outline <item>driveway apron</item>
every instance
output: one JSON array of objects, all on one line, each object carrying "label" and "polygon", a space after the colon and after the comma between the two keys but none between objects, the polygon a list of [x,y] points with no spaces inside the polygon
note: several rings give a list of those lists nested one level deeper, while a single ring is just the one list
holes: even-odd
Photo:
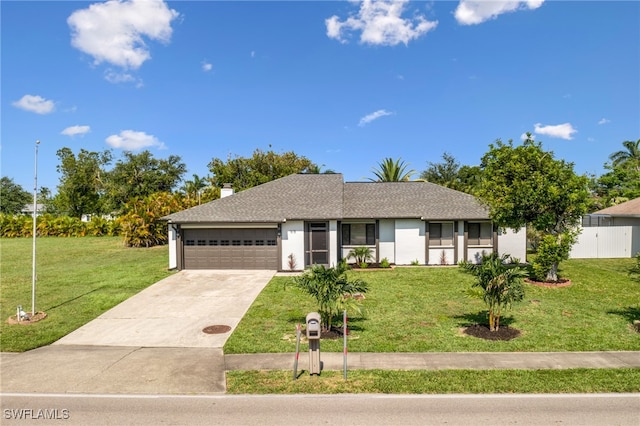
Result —
[{"label": "driveway apron", "polygon": [[[184,270],[164,279],[118,305],[82,327],[59,340],[53,345],[85,345],[118,346],[208,348],[222,348],[231,333],[247,311],[254,300],[274,275],[274,271],[238,271]],[[219,334],[208,334],[202,331],[207,327],[216,325],[230,327],[229,331]]]},{"label": "driveway apron", "polygon": [[[137,394],[213,394],[226,392],[223,345],[257,296],[275,274],[271,271],[181,271],[151,286],[51,345],[20,354],[0,353],[1,392],[94,393]],[[226,332],[212,334],[204,333],[204,329],[212,326],[214,330]]]}]

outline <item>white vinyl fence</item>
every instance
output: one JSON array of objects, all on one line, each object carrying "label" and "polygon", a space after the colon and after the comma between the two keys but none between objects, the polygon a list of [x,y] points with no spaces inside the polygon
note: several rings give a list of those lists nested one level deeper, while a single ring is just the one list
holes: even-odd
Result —
[{"label": "white vinyl fence", "polygon": [[603,227],[586,227],[582,228],[577,242],[572,248],[570,255],[571,258],[630,258],[640,251],[640,226],[607,226]]}]

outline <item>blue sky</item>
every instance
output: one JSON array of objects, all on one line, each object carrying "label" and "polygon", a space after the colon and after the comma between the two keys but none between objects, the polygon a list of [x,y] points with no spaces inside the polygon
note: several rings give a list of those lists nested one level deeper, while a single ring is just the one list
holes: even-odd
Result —
[{"label": "blue sky", "polygon": [[622,141],[640,139],[640,2],[509,1],[351,2],[193,1],[169,2],[140,0],[107,2],[1,1],[1,173],[31,191],[33,187],[35,141],[39,139],[38,184],[55,191],[59,182],[57,150],[64,147],[94,151],[112,150],[116,159],[125,151],[148,149],[159,159],[178,154],[189,167],[186,177],[209,174],[207,164],[215,157],[248,156],[256,149],[295,152],[354,181],[372,177],[372,168],[385,157],[401,158],[419,173],[448,152],[463,164],[476,165],[495,139],[520,141],[521,135],[529,131],[558,157],[575,163],[576,172],[601,174],[608,155],[622,148]]}]

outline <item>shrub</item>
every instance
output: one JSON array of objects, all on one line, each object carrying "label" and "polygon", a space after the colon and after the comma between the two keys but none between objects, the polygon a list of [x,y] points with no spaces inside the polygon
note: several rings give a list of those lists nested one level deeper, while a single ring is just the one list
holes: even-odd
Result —
[{"label": "shrub", "polygon": [[390,268],[391,266],[389,261],[388,258],[384,257],[380,262],[380,265],[378,265],[382,268]]},{"label": "shrub", "polygon": [[351,259],[351,258],[355,259],[355,263],[362,267],[362,264],[373,260],[373,256],[371,248],[366,246],[360,246],[352,249],[347,255],[347,259]]},{"label": "shrub", "polygon": [[458,263],[463,271],[471,274],[476,277],[476,281],[472,286],[481,288],[481,295],[489,309],[489,327],[491,331],[498,331],[502,309],[510,307],[515,302],[523,300],[524,294],[523,278],[527,276],[526,270],[518,265],[519,261],[506,254],[500,256],[494,252],[489,255],[483,255],[481,263],[475,264],[466,261]]}]

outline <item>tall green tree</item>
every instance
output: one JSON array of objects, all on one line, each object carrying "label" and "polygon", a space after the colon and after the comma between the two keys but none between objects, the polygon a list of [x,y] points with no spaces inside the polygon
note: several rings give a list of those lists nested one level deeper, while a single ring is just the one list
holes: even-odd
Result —
[{"label": "tall green tree", "polygon": [[17,184],[10,177],[3,176],[0,180],[0,213],[7,214],[15,214],[20,213],[27,203],[33,200],[31,194],[23,189],[23,187]]},{"label": "tall green tree", "polygon": [[113,211],[121,211],[126,203],[133,198],[144,198],[156,193],[163,192],[171,193],[178,185],[186,171],[186,166],[179,156],[171,155],[165,159],[156,159],[150,151],[146,150],[136,154],[124,151],[123,158],[119,159],[109,173],[108,178],[107,193],[109,209]]},{"label": "tall green tree", "polygon": [[558,281],[558,264],[567,258],[572,244],[577,236],[575,229],[581,218],[587,211],[589,195],[587,188],[588,180],[586,176],[579,176],[574,172],[572,163],[554,159],[553,152],[543,150],[541,143],[533,141],[530,134],[521,146],[514,146],[511,140],[506,144],[498,140],[482,158],[481,167],[483,177],[478,196],[489,207],[491,219],[500,227],[518,229],[524,226],[531,226],[535,229],[553,237],[553,244],[547,239],[544,246],[549,252],[537,254],[548,260],[552,258],[544,279],[548,281]]},{"label": "tall green tree", "polygon": [[456,190],[471,194],[474,194],[478,187],[480,182],[480,168],[477,166],[461,166],[459,162],[451,155],[445,152],[442,157],[442,162],[434,163],[429,161],[427,169],[421,173],[420,178],[427,181]]},{"label": "tall green tree", "polygon": [[317,169],[316,165],[306,157],[297,155],[292,151],[278,154],[271,150],[266,152],[256,148],[251,157],[228,157],[226,161],[219,158],[212,159],[208,166],[212,175],[212,180],[216,187],[221,187],[226,183],[231,183],[235,191],[240,191],[286,176],[297,173],[303,173]]},{"label": "tall green tree", "polygon": [[58,192],[55,198],[54,203],[59,211],[73,217],[79,218],[84,214],[95,214],[104,212],[103,197],[106,176],[105,167],[112,161],[111,151],[93,152],[81,149],[77,155],[69,148],[65,147],[56,152],[60,162],[56,169],[61,175],[58,187]]},{"label": "tall green tree", "polygon": [[416,172],[413,170],[407,170],[408,165],[403,160],[399,159],[386,158],[378,164],[377,167],[372,170],[376,178],[369,178],[370,181],[381,182],[394,182],[409,181]]}]

